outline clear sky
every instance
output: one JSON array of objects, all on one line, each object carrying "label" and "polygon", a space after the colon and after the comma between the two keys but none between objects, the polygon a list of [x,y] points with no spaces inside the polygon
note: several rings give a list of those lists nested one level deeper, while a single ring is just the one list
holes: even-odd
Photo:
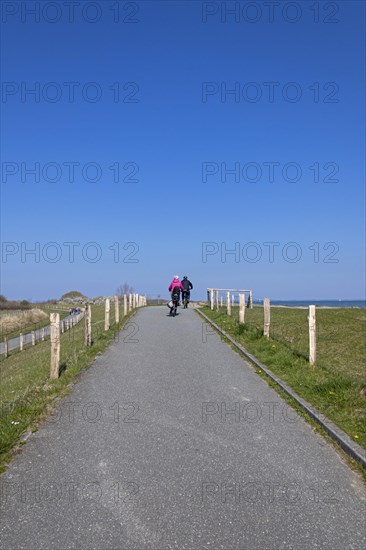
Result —
[{"label": "clear sky", "polygon": [[48,299],[75,288],[90,296],[114,293],[117,286],[127,280],[140,293],[165,295],[173,275],[188,275],[194,285],[193,299],[203,297],[207,287],[253,288],[255,298],[290,299],[356,299],[365,297],[365,131],[365,3],[360,1],[334,2],[209,2],[189,1],[87,2],[2,2],[2,279],[1,292],[9,298]]}]

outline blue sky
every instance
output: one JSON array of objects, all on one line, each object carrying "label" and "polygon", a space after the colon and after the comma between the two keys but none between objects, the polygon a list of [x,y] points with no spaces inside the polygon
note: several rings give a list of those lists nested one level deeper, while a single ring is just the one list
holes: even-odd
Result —
[{"label": "blue sky", "polygon": [[[114,21],[116,2],[107,1],[74,5],[74,23],[64,3],[30,2],[6,2],[2,4],[2,255],[2,293],[9,298],[46,299],[76,288],[90,296],[114,293],[117,286],[127,280],[138,292],[165,295],[173,274],[189,275],[195,287],[194,297],[204,297],[206,287],[252,288],[256,298],[289,299],[365,298],[364,184],[365,168],[364,56],[365,6],[364,2],[282,2],[271,17],[265,2],[237,2],[238,13],[228,14],[236,2],[120,2],[119,21]],[[38,4],[39,14],[26,13]]]}]

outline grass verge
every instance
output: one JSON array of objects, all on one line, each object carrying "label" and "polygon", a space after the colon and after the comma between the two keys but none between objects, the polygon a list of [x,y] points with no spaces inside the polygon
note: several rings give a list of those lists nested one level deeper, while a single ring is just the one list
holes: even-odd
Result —
[{"label": "grass verge", "polygon": [[280,308],[271,308],[271,336],[269,340],[263,337],[263,308],[257,307],[246,311],[246,322],[243,326],[238,323],[238,308],[233,308],[231,317],[226,316],[226,310],[212,311],[207,306],[201,309],[211,319],[284,381],[300,395],[330,419],[359,444],[366,449],[366,397],[362,392],[366,386],[366,349],[365,334],[366,310],[342,309],[344,308],[317,310],[317,362],[315,367],[309,367],[307,351],[308,347],[307,310]]},{"label": "grass verge", "polygon": [[25,433],[30,430],[36,430],[38,422],[52,410],[49,406],[56,397],[62,397],[70,393],[70,384],[79,373],[91,365],[96,356],[104,351],[114,338],[116,334],[131,316],[133,312],[129,313],[118,325],[111,325],[110,331],[104,332],[104,306],[92,306],[92,331],[93,345],[87,349],[84,345],[84,323],[82,322],[61,335],[60,377],[56,380],[49,380],[50,358],[50,340],[44,341],[19,353],[15,353],[7,358],[0,359],[0,382],[1,386],[0,407],[0,472],[4,471],[15,450],[22,442]]}]

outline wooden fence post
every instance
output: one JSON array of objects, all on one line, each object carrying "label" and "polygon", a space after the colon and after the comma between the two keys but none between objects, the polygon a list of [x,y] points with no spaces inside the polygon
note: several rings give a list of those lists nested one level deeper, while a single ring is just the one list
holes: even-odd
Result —
[{"label": "wooden fence post", "polygon": [[231,303],[234,308],[235,299],[234,294],[232,294],[231,299]]},{"label": "wooden fence post", "polygon": [[119,322],[119,297],[117,296],[114,297],[115,311],[115,323],[118,324]]},{"label": "wooden fence post", "polygon": [[45,327],[41,328],[41,341],[44,341],[45,339],[45,328],[43,328]]},{"label": "wooden fence post", "polygon": [[239,323],[244,324],[245,322],[245,294],[241,293],[239,295]]},{"label": "wooden fence post", "polygon": [[216,290],[216,309],[218,312],[219,308],[219,292],[220,291]]},{"label": "wooden fence post", "polygon": [[264,302],[264,336],[269,339],[270,325],[270,299],[265,297]]},{"label": "wooden fence post", "polygon": [[85,311],[85,330],[84,334],[85,338],[84,337],[85,342],[85,346],[90,347],[91,345],[92,339],[91,318],[91,306],[90,304],[86,304]]},{"label": "wooden fence post", "polygon": [[137,292],[136,296],[136,300],[135,305],[137,309],[139,306],[139,295]]},{"label": "wooden fence post", "polygon": [[231,309],[230,296],[230,292],[227,292],[227,315],[231,316]]},{"label": "wooden fence post", "polygon": [[253,290],[250,290],[248,300],[248,305],[247,307],[251,309],[253,309],[252,291]]},{"label": "wooden fence post", "polygon": [[32,346],[35,346],[36,340],[35,335],[35,331],[31,331],[31,340]]},{"label": "wooden fence post", "polygon": [[125,317],[127,314],[127,296],[125,293],[123,296],[124,313],[123,313]]},{"label": "wooden fence post", "polygon": [[108,297],[105,301],[105,331],[108,331],[110,327],[110,301]]},{"label": "wooden fence post", "polygon": [[19,335],[19,345],[20,351],[23,351],[24,344],[24,340],[23,335],[21,332]]},{"label": "wooden fence post", "polygon": [[210,292],[210,307],[212,311],[214,308],[214,289],[211,289]]},{"label": "wooden fence post", "polygon": [[4,337],[4,352],[5,358],[7,358],[9,354],[8,343],[8,339],[5,335]]},{"label": "wooden fence post", "polygon": [[221,309],[223,306],[223,298],[221,295],[220,304]]},{"label": "wooden fence post", "polygon": [[132,295],[130,292],[129,297],[129,302],[128,307],[129,313],[132,309]]},{"label": "wooden fence post", "polygon": [[309,362],[311,366],[314,366],[316,362],[316,309],[315,305],[309,305],[309,314],[308,318],[309,328]]},{"label": "wooden fence post", "polygon": [[59,313],[50,313],[50,328],[51,350],[50,375],[50,379],[57,379],[59,376],[60,349],[60,317]]}]

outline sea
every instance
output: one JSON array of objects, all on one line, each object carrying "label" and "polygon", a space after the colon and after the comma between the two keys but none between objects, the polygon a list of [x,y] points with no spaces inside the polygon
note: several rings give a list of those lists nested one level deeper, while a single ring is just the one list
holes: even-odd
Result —
[{"label": "sea", "polygon": [[[306,307],[310,305],[315,305],[319,307],[326,307],[349,308],[366,308],[366,300],[319,300],[313,299],[315,300],[271,300],[271,305],[281,305],[291,307]],[[253,299],[253,304],[262,304],[264,300]]]}]

